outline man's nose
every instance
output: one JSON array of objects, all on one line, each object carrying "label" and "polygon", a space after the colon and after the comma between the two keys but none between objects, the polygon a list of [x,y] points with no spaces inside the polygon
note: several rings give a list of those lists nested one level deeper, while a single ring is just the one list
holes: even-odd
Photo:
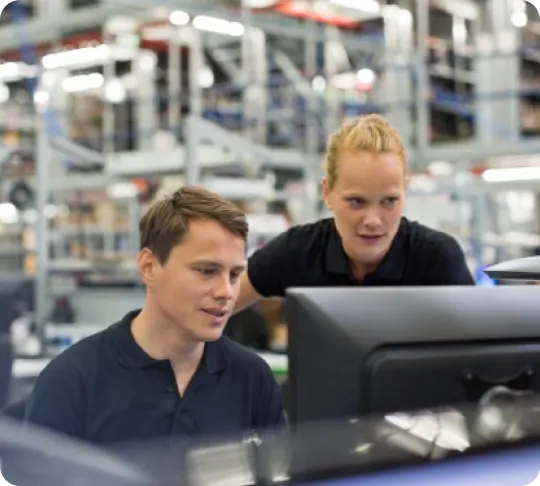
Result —
[{"label": "man's nose", "polygon": [[234,286],[229,276],[220,277],[217,283],[214,294],[215,299],[227,300],[231,300],[234,296]]}]

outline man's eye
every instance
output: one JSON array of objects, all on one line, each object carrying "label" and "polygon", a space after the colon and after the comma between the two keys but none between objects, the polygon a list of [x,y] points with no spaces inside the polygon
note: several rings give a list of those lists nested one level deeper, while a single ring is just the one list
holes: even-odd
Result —
[{"label": "man's eye", "polygon": [[394,197],[389,197],[391,198],[386,198],[383,200],[383,204],[388,205],[392,205],[396,203],[399,199],[400,198]]},{"label": "man's eye", "polygon": [[199,269],[198,271],[204,276],[208,277],[209,276],[213,275],[215,272],[215,270],[211,269]]}]

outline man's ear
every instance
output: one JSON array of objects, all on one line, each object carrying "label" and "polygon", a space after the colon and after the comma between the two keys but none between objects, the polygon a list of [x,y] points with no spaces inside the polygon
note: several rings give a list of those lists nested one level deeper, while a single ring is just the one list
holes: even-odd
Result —
[{"label": "man's ear", "polygon": [[154,285],[156,277],[156,271],[158,270],[159,264],[155,256],[151,250],[147,248],[143,248],[139,253],[138,257],[137,262],[138,271],[142,281],[146,286],[151,288]]},{"label": "man's ear", "polygon": [[322,197],[324,202],[328,209],[332,209],[329,201],[329,197],[330,191],[327,176],[323,177],[321,181],[322,191]]}]

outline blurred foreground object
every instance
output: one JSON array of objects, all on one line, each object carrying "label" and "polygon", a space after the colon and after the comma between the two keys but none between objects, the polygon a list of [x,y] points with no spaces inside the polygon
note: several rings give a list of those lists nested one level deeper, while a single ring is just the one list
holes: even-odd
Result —
[{"label": "blurred foreground object", "polygon": [[144,486],[152,484],[149,478],[140,467],[105,451],[33,426],[21,427],[20,423],[7,418],[0,418],[0,460],[2,476],[7,482],[18,486],[49,485],[59,486],[76,484],[81,485]]},{"label": "blurred foreground object", "polygon": [[534,281],[540,280],[540,256],[531,256],[533,257],[528,257],[516,259],[496,264],[490,267],[488,267],[483,271],[491,278],[499,280],[504,279],[511,280]]}]

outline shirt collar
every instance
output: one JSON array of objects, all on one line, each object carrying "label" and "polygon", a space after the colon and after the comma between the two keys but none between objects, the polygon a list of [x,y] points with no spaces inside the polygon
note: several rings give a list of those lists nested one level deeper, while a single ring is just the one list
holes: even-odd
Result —
[{"label": "shirt collar", "polygon": [[[168,364],[168,360],[157,360],[148,355],[138,344],[135,340],[131,331],[131,323],[136,316],[140,313],[140,309],[128,313],[118,322],[111,327],[111,331],[113,335],[117,356],[122,365],[131,369],[140,369]],[[218,341],[206,343],[201,363],[208,372],[212,374],[216,374],[221,372],[226,368],[227,362],[222,345],[222,337]]]},{"label": "shirt collar", "polygon": [[[404,274],[406,262],[407,248],[407,233],[409,223],[407,219],[403,217],[400,222],[400,226],[389,250],[380,264],[368,277],[384,280],[401,280]],[[343,248],[341,238],[332,219],[331,231],[326,251],[326,270],[331,273],[351,275],[349,264],[349,260]]]}]

